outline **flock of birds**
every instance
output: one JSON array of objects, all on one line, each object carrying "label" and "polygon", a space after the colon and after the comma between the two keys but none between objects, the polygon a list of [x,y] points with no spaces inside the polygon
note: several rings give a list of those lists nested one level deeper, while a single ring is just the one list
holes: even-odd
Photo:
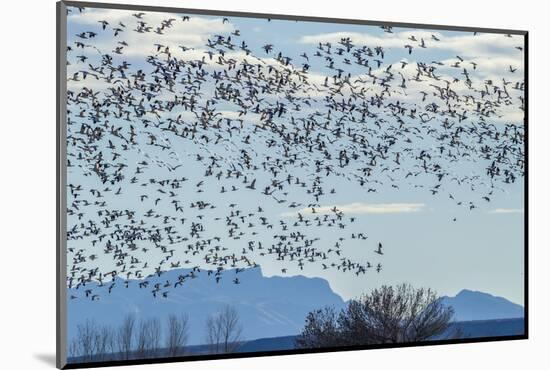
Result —
[{"label": "flock of birds", "polygon": [[[358,45],[350,38],[343,38],[337,43],[323,42],[298,57],[284,54],[271,43],[254,52],[238,29],[208,38],[199,57],[179,58],[180,53],[197,53],[196,48],[159,42],[141,63],[125,58],[127,33],[157,34],[159,41],[178,22],[190,22],[190,16],[169,17],[158,24],[148,24],[146,12],[133,13],[133,24],[103,20],[89,30],[70,35],[67,50],[68,75],[67,106],[67,144],[68,284],[72,298],[98,300],[119,284],[136,284],[158,297],[168,297],[170,291],[192,279],[204,268],[216,282],[227,278],[239,285],[241,269],[259,266],[259,259],[272,259],[284,275],[290,265],[303,269],[310,265],[359,275],[382,272],[383,242],[369,240],[366,232],[352,229],[357,218],[346,214],[337,206],[319,211],[338,191],[338,182],[350,183],[367,198],[383,190],[409,188],[452,200],[456,205],[473,211],[481,202],[491,202],[492,194],[524,176],[524,125],[492,123],[508,105],[523,110],[523,79],[511,65],[506,72],[518,79],[477,81],[473,76],[477,64],[459,56],[451,64],[402,61],[391,63],[385,61],[387,50],[379,45]],[[373,259],[358,261],[346,257],[344,245],[352,240],[369,249]],[[441,40],[434,34],[429,41],[411,36],[403,47],[408,56]],[[177,281],[149,284],[149,278],[174,268],[186,268]],[[94,41],[103,36],[117,41],[113,50],[102,50]],[[318,237],[320,229],[332,231],[336,240],[330,243]],[[295,217],[273,217],[272,208],[290,210]],[[445,66],[457,70],[453,78],[438,71]],[[326,75],[313,72],[312,65],[321,65]],[[394,33],[392,27],[382,26],[384,33]],[[362,72],[355,74],[347,71],[353,66]],[[470,198],[458,199],[457,194],[471,194]],[[73,12],[83,12],[87,9],[69,8]]]}]

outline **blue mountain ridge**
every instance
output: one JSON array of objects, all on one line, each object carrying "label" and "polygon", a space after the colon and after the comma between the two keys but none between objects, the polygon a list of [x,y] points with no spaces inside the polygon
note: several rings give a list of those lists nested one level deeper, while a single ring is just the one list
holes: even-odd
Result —
[{"label": "blue mountain ridge", "polygon": [[[243,329],[243,338],[247,340],[275,337],[286,337],[298,334],[303,327],[307,313],[315,309],[331,305],[338,310],[347,304],[341,297],[332,291],[327,281],[321,278],[311,278],[298,275],[285,277],[278,276],[264,277],[260,267],[242,270],[237,274],[234,269],[225,271],[219,283],[205,271],[195,272],[196,278],[188,279],[180,286],[162,289],[167,280],[173,283],[178,280],[178,276],[189,273],[189,269],[174,269],[157,276],[150,277],[148,287],[140,289],[138,285],[140,281],[115,278],[115,285],[110,295],[108,289],[112,282],[104,282],[103,286],[91,282],[84,287],[68,289],[68,334],[69,340],[76,335],[77,325],[83,323],[88,318],[99,324],[117,327],[127,313],[134,313],[138,319],[145,318],[158,318],[163,321],[171,314],[188,314],[190,324],[189,345],[205,343],[205,324],[208,316],[228,304],[237,309]],[[501,298],[485,293],[463,290],[454,297],[441,297],[444,303],[455,308],[455,321],[486,320],[523,317],[523,307]],[[161,291],[167,291],[169,296],[153,298],[151,291],[156,283],[160,283]],[[85,289],[91,289],[94,294],[98,294],[99,300],[92,301],[85,297]],[[232,283],[236,275],[241,284]]]}]

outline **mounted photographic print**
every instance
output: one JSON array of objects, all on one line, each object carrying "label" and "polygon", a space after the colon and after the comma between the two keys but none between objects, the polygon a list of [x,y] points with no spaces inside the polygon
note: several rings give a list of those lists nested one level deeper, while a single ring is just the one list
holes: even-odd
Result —
[{"label": "mounted photographic print", "polygon": [[527,187],[527,32],[426,25],[92,3],[62,2],[58,4],[58,368],[68,368],[380,348],[527,338]]}]

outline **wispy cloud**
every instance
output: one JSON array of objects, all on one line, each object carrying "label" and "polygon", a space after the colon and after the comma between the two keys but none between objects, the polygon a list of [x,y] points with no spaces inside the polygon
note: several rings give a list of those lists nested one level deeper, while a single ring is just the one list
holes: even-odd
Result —
[{"label": "wispy cloud", "polygon": [[523,214],[524,213],[524,209],[522,208],[499,208],[489,211],[489,213],[496,214],[512,214],[519,213]]},{"label": "wispy cloud", "polygon": [[[69,16],[69,21],[74,24],[79,24],[97,32],[101,40],[94,43],[103,53],[108,53],[116,47],[118,41],[124,40],[128,45],[123,48],[124,57],[146,57],[157,53],[156,44],[170,46],[171,55],[179,56],[183,54],[179,46],[195,48],[202,48],[213,35],[226,33],[233,30],[234,26],[227,22],[223,22],[223,17],[207,17],[191,16],[188,21],[184,22],[179,14],[174,14],[158,12],[148,12],[139,19],[133,16],[131,11],[111,9],[99,9],[89,8],[84,13],[72,12]],[[139,22],[143,22],[151,28],[150,32],[139,33],[135,31]],[[159,34],[155,31],[168,19],[173,19],[172,26],[164,28]],[[118,37],[103,37],[105,33],[112,35],[115,27],[122,29]],[[100,23],[102,21],[108,22],[108,26],[103,30]],[[204,55],[201,50],[199,58]],[[121,22],[125,27],[120,26]]]},{"label": "wispy cloud", "polygon": [[[380,214],[403,213],[410,213],[423,211],[425,208],[425,203],[368,203],[357,202],[349,204],[315,207],[315,214],[328,214],[336,212],[342,212],[345,214]],[[312,208],[304,208],[294,212],[286,212],[281,214],[282,217],[295,217],[299,214],[312,214],[314,213]]]},{"label": "wispy cloud", "polygon": [[[415,51],[422,50],[419,46],[419,41],[411,41],[410,37],[414,36],[418,40],[423,40],[428,48],[452,51],[459,53],[464,56],[473,57],[507,55],[520,63],[524,54],[513,47],[521,45],[521,37],[517,36],[507,37],[500,34],[472,34],[467,33],[459,35],[449,36],[436,32],[421,30],[407,30],[409,31],[398,32],[390,34],[376,35],[371,33],[351,32],[341,32],[325,33],[303,36],[300,40],[301,43],[312,44],[324,43],[325,42],[337,43],[343,38],[349,37],[354,43],[362,45],[375,46],[381,46],[385,48],[402,48],[407,44],[413,45]],[[439,41],[432,40],[432,35],[436,37]]]}]

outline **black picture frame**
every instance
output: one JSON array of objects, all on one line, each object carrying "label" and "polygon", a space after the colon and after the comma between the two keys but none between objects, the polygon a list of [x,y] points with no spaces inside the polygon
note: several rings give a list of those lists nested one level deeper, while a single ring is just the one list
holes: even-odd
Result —
[{"label": "black picture frame", "polygon": [[[256,357],[364,350],[373,349],[415,347],[456,344],[524,340],[529,338],[529,250],[528,246],[529,224],[529,137],[528,133],[529,99],[529,54],[528,31],[520,30],[411,23],[319,17],[227,11],[170,7],[71,1],[59,1],[56,5],[56,30],[57,34],[56,45],[56,128],[57,132],[56,153],[56,283],[56,366],[60,369],[71,369],[146,364],[181,362]],[[198,15],[231,16],[347,24],[419,28],[431,30],[463,31],[519,35],[524,37],[524,64],[525,76],[524,103],[525,107],[524,126],[525,171],[524,182],[524,282],[524,334],[519,335],[436,340],[425,342],[334,347],[318,349],[296,349],[241,353],[200,355],[145,359],[76,363],[66,363],[67,353],[67,345],[66,278],[67,274],[66,247],[67,218],[66,213],[67,157],[66,148],[66,133],[67,127],[66,118],[66,73],[67,21],[66,10],[68,6],[91,8],[112,9],[150,12],[183,13]]]}]

